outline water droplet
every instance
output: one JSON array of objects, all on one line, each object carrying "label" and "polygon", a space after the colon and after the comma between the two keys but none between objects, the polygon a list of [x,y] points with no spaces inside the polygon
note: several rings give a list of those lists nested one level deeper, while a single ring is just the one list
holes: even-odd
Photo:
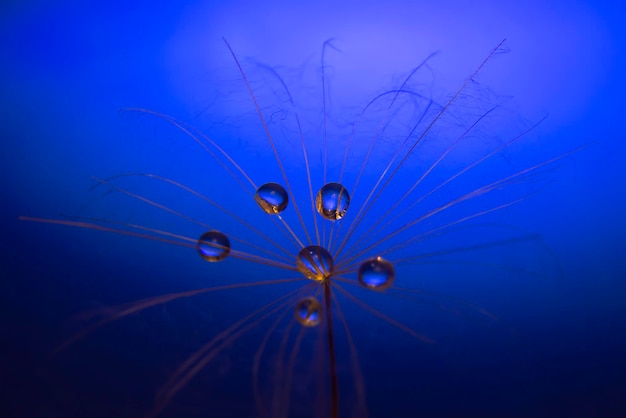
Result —
[{"label": "water droplet", "polygon": [[298,322],[302,325],[308,327],[312,327],[316,326],[320,323],[321,315],[321,306],[317,299],[312,297],[308,297],[299,301],[296,306],[295,311],[295,317]]},{"label": "water droplet", "polygon": [[206,232],[198,239],[197,248],[200,255],[204,260],[211,262],[217,262],[226,258],[230,251],[230,241],[226,235],[218,231],[213,230]]},{"label": "water droplet", "polygon": [[361,264],[358,273],[358,280],[364,287],[375,290],[380,291],[388,289],[393,283],[395,279],[395,270],[391,262],[385,260],[380,257],[376,257],[367,260]]},{"label": "water droplet", "polygon": [[319,214],[326,219],[334,221],[344,217],[350,203],[350,197],[346,188],[338,183],[328,183],[321,188],[316,197],[316,207]]},{"label": "water droplet", "polygon": [[306,277],[312,280],[321,281],[330,276],[333,268],[333,259],[329,252],[325,249],[319,246],[309,246],[302,249],[298,254],[296,262],[298,270]]},{"label": "water droplet", "polygon": [[264,212],[268,214],[277,214],[283,211],[288,206],[288,195],[285,189],[280,185],[276,183],[267,183],[260,186],[257,190],[255,196],[255,200]]}]

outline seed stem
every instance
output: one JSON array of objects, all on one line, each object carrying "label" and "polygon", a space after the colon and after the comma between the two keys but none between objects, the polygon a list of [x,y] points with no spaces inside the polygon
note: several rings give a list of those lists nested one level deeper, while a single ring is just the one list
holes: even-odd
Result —
[{"label": "seed stem", "polygon": [[328,278],[323,282],[324,291],[324,295],[323,299],[326,319],[329,360],[329,371],[331,399],[330,408],[330,418],[339,418],[339,395],[338,380],[336,366],[336,358],[332,320],[331,305],[331,291],[329,279]]}]

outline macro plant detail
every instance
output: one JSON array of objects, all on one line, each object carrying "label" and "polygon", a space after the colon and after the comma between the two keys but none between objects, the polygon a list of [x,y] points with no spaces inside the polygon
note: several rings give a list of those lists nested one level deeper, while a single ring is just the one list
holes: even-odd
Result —
[{"label": "macro plant detail", "polygon": [[[542,186],[541,177],[562,155],[504,173],[488,171],[491,163],[534,129],[534,124],[505,139],[484,140],[482,128],[500,109],[476,82],[479,74],[494,57],[507,50],[503,39],[452,94],[439,101],[418,90],[415,78],[429,71],[432,55],[411,70],[399,84],[375,96],[360,109],[339,138],[330,132],[328,104],[328,51],[337,50],[332,40],[324,43],[319,71],[321,82],[321,140],[310,141],[311,136],[300,119],[298,104],[278,70],[258,65],[269,78],[288,121],[281,135],[291,137],[288,151],[280,147],[274,133],[276,113],[267,114],[235,51],[224,41],[254,109],[276,171],[261,183],[222,143],[181,120],[149,109],[127,108],[122,113],[158,119],[199,146],[223,176],[228,178],[249,203],[243,210],[171,178],[152,173],[126,173],[96,180],[96,184],[194,225],[199,231],[196,237],[146,225],[98,218],[56,219],[22,216],[23,220],[85,228],[153,241],[197,252],[209,270],[228,259],[260,266],[258,276],[218,286],[206,287],[136,301],[100,313],[101,318],[61,345],[63,350],[108,323],[157,306],[203,294],[219,294],[222,299],[237,298],[236,289],[282,287],[280,296],[249,312],[210,339],[182,363],[161,387],[150,416],[162,414],[175,398],[201,372],[241,338],[263,326],[267,328],[256,349],[251,370],[252,389],[242,397],[254,400],[257,413],[265,417],[310,416],[368,416],[367,389],[359,361],[359,350],[344,312],[345,303],[411,337],[419,344],[433,344],[437,341],[372,305],[359,292],[368,292],[374,297],[400,298],[418,304],[417,294],[453,303],[452,299],[417,288],[401,268],[448,256],[535,239],[535,235],[522,232],[502,239],[482,238],[479,224],[472,223],[521,202]],[[221,215],[219,223],[210,217],[199,219],[168,203],[118,185],[129,177],[157,183],[193,197]],[[439,239],[469,233],[476,241],[461,241],[453,247],[438,248]],[[469,161],[459,165],[457,153],[467,144],[477,144]],[[457,301],[459,305],[491,320],[494,315],[468,303]],[[260,374],[269,368],[270,384],[266,386]],[[523,191],[513,196],[498,194],[519,187]],[[297,367],[300,356],[308,358],[305,369]],[[282,273],[268,277],[266,267]],[[299,179],[292,176],[299,167]],[[265,159],[258,165],[270,165]]]}]

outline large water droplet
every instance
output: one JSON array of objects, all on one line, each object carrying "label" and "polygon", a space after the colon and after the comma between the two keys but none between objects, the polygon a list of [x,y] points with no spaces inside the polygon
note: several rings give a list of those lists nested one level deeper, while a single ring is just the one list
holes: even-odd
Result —
[{"label": "large water droplet", "polygon": [[312,280],[321,281],[330,276],[333,268],[333,261],[332,257],[328,251],[322,247],[313,245],[303,248],[298,254],[296,262],[298,270],[306,277]]},{"label": "large water droplet", "polygon": [[321,315],[321,307],[319,302],[315,298],[311,297],[307,297],[299,301],[296,306],[295,311],[295,317],[298,322],[302,325],[308,327],[312,327],[316,326],[320,323]]},{"label": "large water droplet", "polygon": [[288,206],[288,195],[285,189],[280,185],[276,183],[267,183],[260,186],[257,190],[255,196],[255,200],[264,212],[268,214],[277,214],[283,211]]},{"label": "large water droplet", "polygon": [[319,214],[326,219],[334,221],[344,217],[350,203],[350,197],[346,188],[338,183],[328,183],[321,188],[316,197],[316,207]]},{"label": "large water droplet", "polygon": [[230,251],[230,241],[226,235],[218,231],[213,230],[205,233],[198,239],[197,245],[197,249],[201,257],[205,260],[211,262],[215,262],[220,261],[227,257]]},{"label": "large water droplet", "polygon": [[358,273],[358,281],[365,287],[371,289],[380,291],[388,289],[393,283],[395,279],[395,270],[391,262],[385,260],[380,257],[376,257],[367,260],[361,264]]}]

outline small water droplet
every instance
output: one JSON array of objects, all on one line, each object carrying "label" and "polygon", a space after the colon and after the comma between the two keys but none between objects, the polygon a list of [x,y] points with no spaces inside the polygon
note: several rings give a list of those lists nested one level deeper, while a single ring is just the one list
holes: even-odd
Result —
[{"label": "small water droplet", "polygon": [[303,248],[298,254],[296,264],[299,271],[306,277],[312,280],[321,281],[330,276],[333,268],[333,261],[332,257],[328,251],[322,247],[313,245]]},{"label": "small water droplet", "polygon": [[367,260],[361,264],[358,273],[358,280],[364,287],[375,290],[380,291],[388,289],[393,283],[395,279],[395,271],[392,263],[379,257],[375,257]]},{"label": "small water droplet", "polygon": [[227,257],[230,252],[230,241],[226,235],[218,231],[213,230],[204,233],[198,240],[197,245],[197,249],[201,257],[205,260],[211,262],[217,262],[222,260]]},{"label": "small water droplet", "polygon": [[334,221],[344,217],[350,204],[350,197],[346,188],[342,185],[338,183],[328,183],[321,188],[316,197],[316,208],[319,214],[326,219]]},{"label": "small water droplet", "polygon": [[264,212],[268,214],[277,214],[283,211],[288,206],[288,195],[285,189],[280,185],[276,183],[265,183],[258,188],[255,195],[255,200]]},{"label": "small water droplet", "polygon": [[312,297],[308,297],[299,301],[296,306],[295,311],[295,317],[298,322],[302,325],[308,327],[313,327],[317,326],[320,322],[321,318],[321,306],[317,299]]}]

